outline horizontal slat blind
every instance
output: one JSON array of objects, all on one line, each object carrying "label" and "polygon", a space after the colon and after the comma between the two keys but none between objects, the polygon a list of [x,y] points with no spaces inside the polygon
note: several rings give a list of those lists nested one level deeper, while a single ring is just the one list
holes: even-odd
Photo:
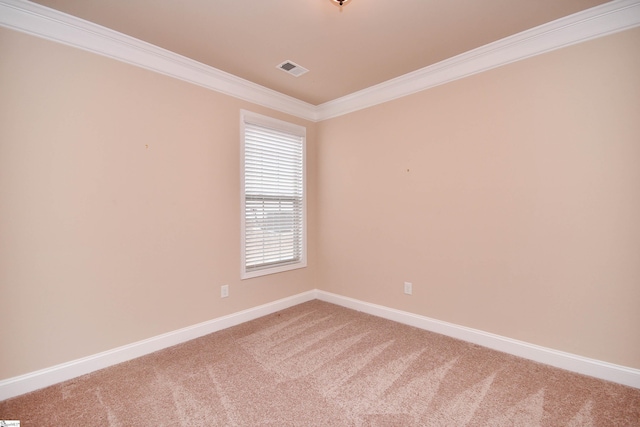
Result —
[{"label": "horizontal slat blind", "polygon": [[250,123],[244,123],[244,154],[245,240],[244,244],[245,256],[245,271],[249,272],[270,267],[300,262],[303,252],[303,187],[303,136],[289,133]]}]

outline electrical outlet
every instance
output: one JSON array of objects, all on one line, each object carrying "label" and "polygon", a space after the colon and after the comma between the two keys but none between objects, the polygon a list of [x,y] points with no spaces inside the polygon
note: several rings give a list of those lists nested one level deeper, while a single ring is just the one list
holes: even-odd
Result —
[{"label": "electrical outlet", "polygon": [[229,285],[222,285],[221,288],[221,298],[225,298],[229,296]]},{"label": "electrical outlet", "polygon": [[404,282],[404,293],[410,295],[412,294],[412,283],[408,282]]}]

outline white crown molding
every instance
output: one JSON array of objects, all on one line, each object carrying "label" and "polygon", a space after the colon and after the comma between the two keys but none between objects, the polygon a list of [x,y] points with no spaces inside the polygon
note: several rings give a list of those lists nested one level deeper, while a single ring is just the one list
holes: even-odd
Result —
[{"label": "white crown molding", "polygon": [[305,119],[315,121],[316,116],[315,106],[259,85],[148,43],[73,16],[24,0],[0,0],[0,25],[6,27],[111,58],[204,87],[228,95]]},{"label": "white crown molding", "polygon": [[560,19],[503,39],[430,66],[323,104],[315,106],[150,44],[78,18],[25,0],[0,0],[0,25],[23,32],[105,56],[198,85],[228,95],[311,121],[319,121],[343,115],[421,91],[494,68],[557,49],[628,29],[640,25],[640,0],[616,0]]},{"label": "white crown molding", "polygon": [[557,49],[628,29],[640,25],[640,0],[616,0],[557,20],[489,44],[430,66],[323,104],[315,106],[150,44],[78,18],[25,0],[0,0],[0,25],[23,32],[92,52],[182,80],[256,104],[312,121],[319,121],[343,115],[421,91],[494,68]]},{"label": "white crown molding", "polygon": [[520,60],[593,39],[629,29],[640,25],[640,0],[616,0],[548,23],[486,45],[416,71],[317,106],[317,119],[320,121],[350,113],[415,93]]},{"label": "white crown molding", "polygon": [[558,368],[640,389],[640,370],[614,364],[593,359],[536,345],[494,334],[387,307],[319,290],[315,290],[317,299],[376,316],[472,343]]}]

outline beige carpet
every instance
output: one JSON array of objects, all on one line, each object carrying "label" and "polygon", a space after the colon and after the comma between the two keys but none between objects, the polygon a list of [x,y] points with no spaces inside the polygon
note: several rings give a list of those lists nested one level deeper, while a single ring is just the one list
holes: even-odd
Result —
[{"label": "beige carpet", "polygon": [[0,403],[0,419],[19,419],[22,426],[423,426],[640,426],[640,390],[581,376],[319,301],[313,301],[160,352]]}]

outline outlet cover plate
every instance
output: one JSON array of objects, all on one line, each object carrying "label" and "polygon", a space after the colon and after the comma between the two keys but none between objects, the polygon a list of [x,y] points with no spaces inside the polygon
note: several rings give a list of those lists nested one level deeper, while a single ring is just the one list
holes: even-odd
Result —
[{"label": "outlet cover plate", "polygon": [[410,295],[412,295],[412,283],[410,282],[404,282],[404,293]]}]

